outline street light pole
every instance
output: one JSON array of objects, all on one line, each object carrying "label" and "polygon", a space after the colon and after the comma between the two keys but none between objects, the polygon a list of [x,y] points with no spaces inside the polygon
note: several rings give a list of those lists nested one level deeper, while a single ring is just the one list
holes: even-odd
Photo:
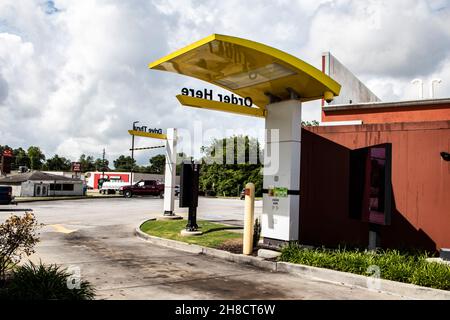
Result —
[{"label": "street light pole", "polygon": [[[132,139],[131,154],[132,161],[131,166],[130,179],[130,183],[132,186],[133,182],[133,178],[134,160],[134,141],[135,137],[136,136],[132,135]],[[133,124],[133,130],[135,130],[135,124],[139,123],[139,121],[134,121]]]}]

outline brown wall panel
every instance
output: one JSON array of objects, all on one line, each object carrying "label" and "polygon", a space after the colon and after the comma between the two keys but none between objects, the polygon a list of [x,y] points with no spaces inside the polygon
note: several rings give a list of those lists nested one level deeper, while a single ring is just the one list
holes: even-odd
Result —
[{"label": "brown wall panel", "polygon": [[368,225],[348,218],[348,163],[349,151],[356,149],[383,143],[392,143],[392,181],[394,205],[391,225],[381,227],[381,239],[383,247],[419,247],[431,250],[450,247],[450,162],[446,162],[439,156],[442,151],[450,152],[450,121],[407,123],[333,127],[314,127],[303,130],[301,159],[302,171],[301,181],[300,240],[305,243],[331,245],[342,243],[367,245]]}]

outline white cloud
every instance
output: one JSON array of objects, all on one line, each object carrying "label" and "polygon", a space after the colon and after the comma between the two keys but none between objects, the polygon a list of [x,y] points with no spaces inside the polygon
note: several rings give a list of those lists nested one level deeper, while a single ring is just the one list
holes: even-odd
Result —
[{"label": "white cloud", "polygon": [[[437,97],[443,97],[450,88],[450,58],[448,51],[450,36],[450,18],[449,1],[435,0],[364,1],[342,0],[212,1],[184,0],[180,1],[56,0],[47,5],[46,1],[22,0],[3,0],[0,4],[0,144],[19,146],[40,145],[50,157],[55,153],[74,159],[83,152],[99,157],[104,146],[110,159],[128,153],[130,138],[126,132],[134,120],[156,127],[177,127],[191,129],[195,121],[201,121],[205,129],[214,128],[223,133],[229,128],[263,128],[263,121],[246,117],[217,113],[180,107],[174,96],[185,86],[202,88],[205,83],[171,74],[147,70],[147,63],[212,33],[222,33],[250,39],[268,44],[295,55],[319,68],[321,51],[330,50],[384,100],[415,98],[415,89],[409,84],[413,77],[421,77],[427,81],[438,76],[444,82],[436,89]],[[306,120],[320,119],[320,104],[315,102],[304,105],[303,114]],[[139,153],[138,158],[141,163],[146,163],[149,153]],[[139,140],[141,146],[158,144]]]}]

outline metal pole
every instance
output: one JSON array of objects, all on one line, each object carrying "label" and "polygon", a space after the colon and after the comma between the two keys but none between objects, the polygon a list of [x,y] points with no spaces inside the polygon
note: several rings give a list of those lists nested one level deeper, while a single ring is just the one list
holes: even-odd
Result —
[{"label": "metal pole", "polygon": [[104,178],[105,162],[105,148],[103,148],[102,159],[102,179]]},{"label": "metal pole", "polygon": [[132,186],[133,182],[133,170],[134,164],[133,166],[134,160],[134,140],[135,136],[133,134],[132,136],[132,146],[131,155],[132,161],[131,166],[130,179],[130,183]]},{"label": "metal pole", "polygon": [[167,128],[167,135],[165,155],[165,171],[164,182],[165,180],[164,189],[164,216],[167,216],[176,218],[174,211],[174,194],[176,179],[176,159],[177,155],[176,150],[177,130],[174,128]]},{"label": "metal pole", "polygon": [[377,249],[378,246],[379,248],[380,242],[379,231],[379,227],[378,225],[373,223],[369,223],[369,240],[368,249],[371,251],[373,251]]},{"label": "metal pole", "polygon": [[189,207],[188,214],[188,222],[186,226],[186,230],[190,232],[194,232],[198,230],[198,226],[196,220],[197,209],[198,203],[198,195],[199,181],[199,177],[200,165],[195,163],[192,159],[191,161],[191,165],[192,183],[192,201]]},{"label": "metal pole", "polygon": [[[136,136],[132,135],[132,145],[131,156],[132,160],[130,174],[130,183],[132,186],[133,182],[133,178],[134,160],[134,141],[135,137]],[[135,129],[135,124],[139,123],[139,121],[134,121],[132,127],[134,131]]]},{"label": "metal pole", "polygon": [[189,207],[188,212],[188,222],[186,226],[186,230],[189,231],[196,231],[198,230],[198,226],[196,221],[196,217],[197,207]]}]

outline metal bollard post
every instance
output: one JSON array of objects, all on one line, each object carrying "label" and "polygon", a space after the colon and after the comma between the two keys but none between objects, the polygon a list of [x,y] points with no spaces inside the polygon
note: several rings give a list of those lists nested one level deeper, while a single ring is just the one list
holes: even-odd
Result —
[{"label": "metal bollard post", "polygon": [[247,255],[251,255],[253,251],[253,235],[254,213],[255,191],[255,187],[253,183],[248,183],[245,187],[245,218],[244,225],[243,248],[243,254]]}]

